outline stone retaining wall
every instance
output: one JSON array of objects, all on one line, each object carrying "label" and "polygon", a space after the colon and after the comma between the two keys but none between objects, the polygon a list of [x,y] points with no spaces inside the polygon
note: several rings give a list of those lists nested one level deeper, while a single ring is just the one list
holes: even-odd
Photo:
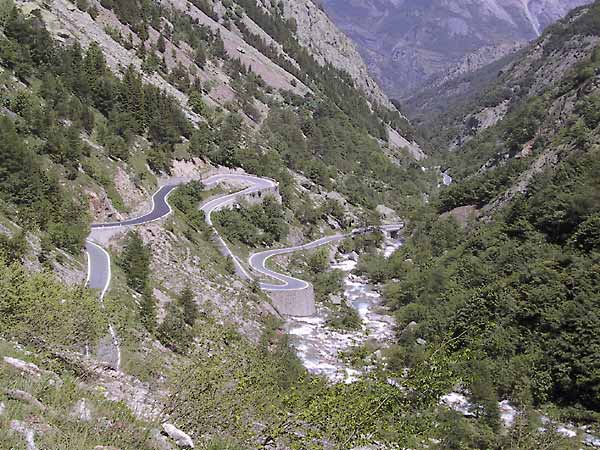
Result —
[{"label": "stone retaining wall", "polygon": [[284,315],[299,316],[305,317],[314,315],[316,312],[314,291],[313,286],[309,284],[307,288],[299,290],[271,291],[267,291],[267,293],[271,298],[274,306],[280,314]]}]

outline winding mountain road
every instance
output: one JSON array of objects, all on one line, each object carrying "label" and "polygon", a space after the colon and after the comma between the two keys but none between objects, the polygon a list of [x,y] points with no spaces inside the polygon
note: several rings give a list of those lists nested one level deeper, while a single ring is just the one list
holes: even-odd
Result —
[{"label": "winding mountain road", "polygon": [[[299,290],[307,288],[309,283],[305,281],[268,269],[266,265],[269,259],[273,257],[285,254],[312,249],[348,238],[357,234],[368,232],[371,228],[358,228],[346,233],[327,236],[316,240],[312,242],[297,246],[279,249],[275,249],[252,254],[249,259],[249,264],[252,269],[262,274],[281,282],[282,284],[261,283],[260,288],[266,291],[280,291]],[[392,232],[402,229],[404,224],[399,223],[374,227],[378,230]]]},{"label": "winding mountain road", "polygon": [[313,249],[324,245],[344,239],[353,233],[346,234],[339,234],[325,237],[309,243],[298,246],[279,249],[270,250],[258,253],[252,254],[249,259],[249,265],[256,271],[280,282],[283,284],[278,284],[260,283],[261,290],[270,291],[302,290],[308,287],[308,282],[268,269],[266,266],[268,260],[273,257],[298,251]]},{"label": "winding mountain road", "polygon": [[[164,185],[159,188],[153,196],[150,211],[140,216],[119,222],[93,224],[91,227],[92,231],[86,242],[86,249],[88,256],[88,287],[100,290],[102,300],[108,290],[111,281],[110,256],[94,239],[94,230],[123,228],[150,223],[166,217],[172,213],[172,209],[168,202],[168,196],[183,182]],[[235,203],[241,197],[261,192],[277,187],[277,183],[271,180],[247,175],[228,174],[212,176],[203,180],[203,184],[209,188],[221,182],[237,182],[249,185],[247,188],[235,193],[223,195],[209,201],[202,205],[200,209],[205,213],[206,221],[209,226],[213,227],[212,216],[213,212]],[[216,236],[221,245],[232,258],[242,276],[247,279],[253,278],[234,255],[221,237],[217,234]]]},{"label": "winding mountain road", "polygon": [[[91,225],[92,231],[86,242],[86,248],[88,259],[88,269],[87,284],[89,288],[101,290],[100,300],[102,303],[110,286],[111,278],[111,264],[110,255],[94,238],[95,231],[100,230],[131,227],[156,221],[168,216],[172,213],[172,209],[168,202],[169,195],[181,184],[187,181],[168,183],[159,188],[153,196],[150,211],[140,216],[119,222],[95,224]],[[207,187],[211,187],[223,182],[233,182],[248,186],[237,192],[221,195],[202,204],[200,208],[205,214],[206,223],[214,230],[214,234],[225,255],[231,258],[235,265],[237,273],[246,280],[253,280],[254,278],[229,248],[227,244],[214,228],[211,213],[233,205],[244,197],[253,196],[259,197],[275,190],[278,186],[276,182],[272,180],[249,175],[231,174],[209,176],[201,182]],[[350,233],[328,236],[303,245],[287,248],[270,250],[252,254],[248,262],[251,270],[276,280],[280,284],[260,283],[260,288],[266,291],[292,291],[305,289],[309,286],[307,282],[275,271],[267,268],[266,264],[269,259],[275,256],[303,250],[313,249],[345,238],[357,233],[368,231],[370,229],[358,229]],[[111,324],[110,333],[118,353],[116,365],[119,371],[120,359],[120,352],[116,335]],[[399,229],[400,225],[391,225],[387,229]]]}]

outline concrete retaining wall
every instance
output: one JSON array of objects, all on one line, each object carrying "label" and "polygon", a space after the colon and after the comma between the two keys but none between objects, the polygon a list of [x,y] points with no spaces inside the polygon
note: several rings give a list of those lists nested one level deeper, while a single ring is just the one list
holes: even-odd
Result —
[{"label": "concrete retaining wall", "polygon": [[289,291],[267,291],[267,293],[271,298],[274,306],[281,315],[301,316],[305,317],[314,315],[316,312],[314,291],[313,286],[309,284],[306,289]]}]

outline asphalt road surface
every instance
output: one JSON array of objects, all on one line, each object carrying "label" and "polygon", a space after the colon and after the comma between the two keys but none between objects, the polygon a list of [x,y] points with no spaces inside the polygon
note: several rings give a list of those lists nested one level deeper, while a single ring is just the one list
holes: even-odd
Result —
[{"label": "asphalt road surface", "polygon": [[101,246],[88,239],[86,242],[86,249],[88,257],[88,271],[87,286],[93,289],[97,289],[101,291],[100,300],[103,300],[110,283],[111,273],[110,256]]},{"label": "asphalt road surface", "polygon": [[[92,232],[86,243],[88,262],[87,286],[100,291],[99,299],[102,304],[111,282],[111,261],[109,253],[93,240],[93,230],[127,227],[145,224],[161,219],[171,214],[172,210],[168,202],[168,197],[181,182],[161,186],[152,197],[152,205],[149,212],[138,217],[125,220],[121,222],[96,224],[92,225]],[[350,233],[324,237],[316,241],[299,246],[282,249],[271,250],[254,254],[249,259],[249,266],[254,270],[277,281],[281,284],[259,283],[262,290],[269,291],[282,291],[301,290],[310,286],[307,282],[266,268],[267,261],[274,256],[302,250],[307,250],[341,240],[357,232],[370,231],[366,229],[359,229]],[[212,176],[202,181],[205,186],[210,187],[222,182],[235,182],[248,187],[237,192],[220,196],[205,203],[199,207],[204,212],[207,224],[213,228],[212,213],[235,204],[240,199],[254,194],[260,196],[278,186],[273,180],[246,175],[226,174]],[[120,371],[121,361],[121,350],[117,334],[112,324],[109,324],[109,339],[100,345],[98,355],[117,371]],[[254,279],[233,253],[220,235],[215,230],[214,234],[224,254],[232,259],[239,276],[247,280]]]},{"label": "asphalt road surface", "polygon": [[[272,180],[248,175],[226,174],[212,176],[201,181],[205,186],[211,187],[221,182],[234,182],[249,186],[233,194],[226,194],[203,204],[201,208],[205,214],[207,223],[212,227],[212,213],[234,204],[241,197],[271,189],[277,186],[276,182]],[[168,202],[168,197],[179,184],[174,183],[162,186],[153,194],[150,211],[140,216],[119,222],[94,224],[91,226],[92,230],[128,227],[150,223],[163,218],[171,214],[172,210]],[[88,256],[88,287],[100,290],[102,300],[109,287],[111,279],[110,256],[101,246],[94,242],[91,235],[86,242],[86,249]],[[221,245],[232,258],[240,275],[249,281],[252,277],[231,251],[223,239],[217,233],[217,238]]]},{"label": "asphalt road surface", "polygon": [[121,222],[94,224],[90,227],[93,229],[112,228],[139,225],[149,223],[160,219],[169,215],[172,211],[170,206],[167,201],[169,195],[178,185],[175,184],[162,186],[152,197],[152,206],[150,212],[136,218],[129,219]]},{"label": "asphalt road surface", "polygon": [[272,257],[285,254],[303,250],[309,250],[337,241],[342,240],[351,235],[351,233],[328,236],[300,246],[271,250],[253,254],[249,259],[249,264],[255,271],[268,276],[282,283],[280,284],[260,283],[261,289],[269,291],[301,290],[307,288],[309,284],[305,281],[271,270],[266,267],[267,261]]}]

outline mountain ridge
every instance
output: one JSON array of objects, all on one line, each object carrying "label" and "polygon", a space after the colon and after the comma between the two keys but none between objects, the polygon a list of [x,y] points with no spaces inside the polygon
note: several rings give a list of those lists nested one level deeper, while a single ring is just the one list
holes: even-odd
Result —
[{"label": "mountain ridge", "polygon": [[386,0],[371,0],[367,2],[347,2],[339,0],[324,0],[323,5],[337,24],[356,42],[369,67],[382,84],[385,91],[393,97],[402,98],[410,96],[416,90],[441,78],[453,77],[465,71],[458,69],[465,58],[475,57],[480,49],[488,48],[484,54],[479,53],[480,66],[507,55],[539,36],[544,28],[563,16],[573,8],[590,2],[586,0],[522,0],[473,2],[464,0],[423,2],[411,0],[390,1]]}]

